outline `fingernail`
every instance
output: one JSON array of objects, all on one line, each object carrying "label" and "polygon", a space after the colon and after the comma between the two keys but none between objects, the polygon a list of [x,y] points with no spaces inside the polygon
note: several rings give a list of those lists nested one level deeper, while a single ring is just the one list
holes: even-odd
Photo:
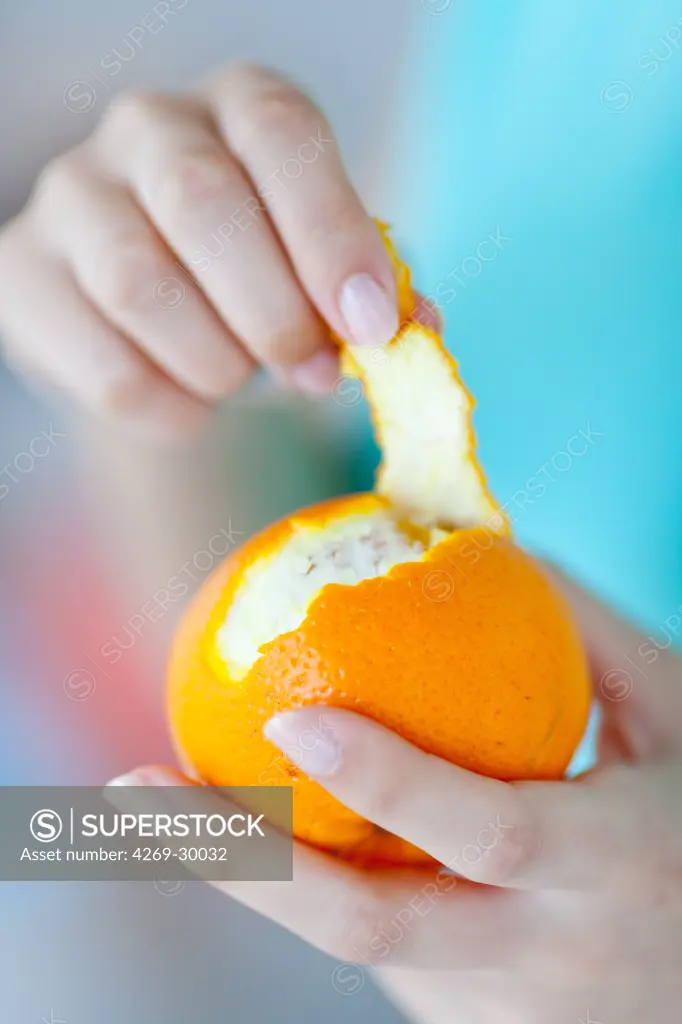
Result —
[{"label": "fingernail", "polygon": [[357,345],[375,347],[385,344],[391,340],[399,329],[399,319],[397,305],[380,285],[369,274],[358,274],[348,279],[342,287],[340,298],[340,308],[348,329],[351,341]]},{"label": "fingernail", "polygon": [[148,783],[142,780],[141,773],[132,772],[118,776],[105,783],[107,787],[138,787],[150,784],[153,785],[153,783]]},{"label": "fingernail", "polygon": [[341,751],[334,738],[315,728],[304,713],[290,712],[273,717],[266,723],[263,729],[265,737],[276,746],[304,773],[313,776],[327,776],[335,773],[341,762]]},{"label": "fingernail", "polygon": [[114,778],[106,783],[106,787],[133,787],[177,785],[178,783],[174,781],[174,777],[169,774],[162,771],[151,768],[141,768]]},{"label": "fingernail", "polygon": [[339,369],[338,356],[336,352],[325,349],[318,352],[306,361],[292,368],[290,372],[292,381],[300,390],[310,394],[322,394],[329,393],[339,376]]}]

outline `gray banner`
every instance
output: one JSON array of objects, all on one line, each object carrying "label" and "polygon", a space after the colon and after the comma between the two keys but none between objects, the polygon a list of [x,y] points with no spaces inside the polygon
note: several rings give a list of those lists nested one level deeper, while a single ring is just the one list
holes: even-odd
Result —
[{"label": "gray banner", "polygon": [[219,881],[239,880],[284,881],[292,879],[292,787],[269,786],[219,788],[196,786],[139,787],[0,787],[0,881],[151,881],[164,884],[196,879]]}]

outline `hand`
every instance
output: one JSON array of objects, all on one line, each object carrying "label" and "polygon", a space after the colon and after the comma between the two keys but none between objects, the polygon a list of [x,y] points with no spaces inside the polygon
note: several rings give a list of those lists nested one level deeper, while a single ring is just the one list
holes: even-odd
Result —
[{"label": "hand", "polygon": [[[418,750],[367,719],[339,710],[324,708],[326,730],[300,766],[352,809],[420,847],[456,873],[364,872],[300,844],[296,848],[294,884],[215,883],[223,890],[347,963],[333,975],[336,987],[348,994],[363,983],[365,972],[376,979],[420,1021],[522,1024],[673,1024],[679,1021],[682,978],[682,668],[679,660],[620,622],[594,600],[564,581],[587,640],[603,715],[599,767],[575,780],[556,783],[504,783],[477,776]],[[267,736],[279,746],[290,749],[321,710],[309,708],[279,716],[270,723]],[[144,783],[168,784],[178,777],[161,769],[144,769]]]},{"label": "hand", "polygon": [[379,232],[362,205],[343,168],[334,136],[320,111],[294,86],[263,68],[238,63],[216,74],[192,95],[132,94],[116,99],[91,138],[47,166],[25,211],[0,234],[0,326],[9,362],[65,390],[90,407],[157,435],[186,431],[206,419],[210,404],[236,390],[262,363],[304,390],[329,391],[339,372],[328,326],[350,341],[377,346],[389,340],[399,326],[393,273]]}]

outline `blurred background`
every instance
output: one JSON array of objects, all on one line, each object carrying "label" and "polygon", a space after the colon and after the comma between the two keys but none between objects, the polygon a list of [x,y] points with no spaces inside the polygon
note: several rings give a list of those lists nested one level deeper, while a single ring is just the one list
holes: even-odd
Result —
[{"label": "blurred background", "polygon": [[[88,135],[114,94],[129,87],[180,88],[226,60],[243,56],[278,66],[312,91],[336,127],[349,166],[370,211],[392,221],[421,288],[444,310],[450,345],[479,404],[476,421],[483,461],[525,544],[558,560],[656,636],[682,603],[682,431],[679,423],[682,393],[682,3],[677,0],[579,0],[561,7],[542,0],[354,0],[324,5],[308,0],[179,0],[161,28],[149,17],[153,0],[120,0],[116,5],[0,1],[0,222],[18,213],[44,163]],[[260,390],[218,411],[213,429],[196,445],[164,453],[127,440],[28,389],[0,367],[0,784],[98,784],[140,762],[172,761],[162,705],[164,655],[183,602],[137,634],[130,622],[151,595],[182,570],[191,593],[210,571],[206,543],[222,529],[240,540],[279,514],[332,493],[368,486],[376,457],[363,408],[333,402],[293,402]],[[145,885],[0,886],[0,1009],[5,1020],[70,1024],[201,1020],[400,1021],[373,984],[332,984],[333,962],[244,910],[197,885],[172,896]],[[113,644],[124,653],[114,664],[102,653]]]}]

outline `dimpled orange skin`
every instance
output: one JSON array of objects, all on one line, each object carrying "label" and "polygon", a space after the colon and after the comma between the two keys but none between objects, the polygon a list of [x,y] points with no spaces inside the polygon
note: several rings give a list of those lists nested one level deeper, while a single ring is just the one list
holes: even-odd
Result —
[{"label": "dimpled orange skin", "polygon": [[[256,556],[278,547],[291,532],[286,518],[257,535],[217,569],[195,599],[176,638],[170,666],[169,709],[175,740],[184,764],[206,783],[216,785],[292,784],[294,791],[294,830],[299,839],[371,866],[430,861],[423,852],[379,829],[338,802],[262,737],[263,724],[275,713],[309,704],[346,708],[372,718],[424,750],[476,772],[504,780],[561,778],[583,733],[590,705],[589,676],[581,642],[566,604],[531,557],[513,543],[483,527],[455,531],[420,561],[398,565],[384,578],[363,581],[355,586],[326,585],[315,598],[301,627],[270,642],[245,678],[231,682],[214,641],[246,568]],[[328,501],[295,515],[321,522],[386,502],[373,494]],[[312,734],[301,739],[301,754],[316,741]]]}]

